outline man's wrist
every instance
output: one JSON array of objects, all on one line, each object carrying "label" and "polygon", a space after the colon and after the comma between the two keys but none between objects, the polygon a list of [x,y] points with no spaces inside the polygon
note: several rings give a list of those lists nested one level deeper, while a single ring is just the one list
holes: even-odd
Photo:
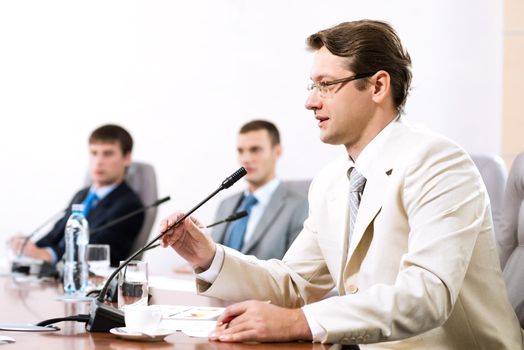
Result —
[{"label": "man's wrist", "polygon": [[301,340],[309,340],[309,341],[313,340],[312,334],[306,318],[303,311],[299,308],[300,309],[291,309],[292,314],[290,319],[292,323],[294,338]]},{"label": "man's wrist", "polygon": [[204,271],[208,270],[210,267],[215,257],[217,249],[215,243],[213,243],[211,247],[210,253],[212,251],[208,256],[203,258],[203,263],[196,265],[199,267]]},{"label": "man's wrist", "polygon": [[37,258],[41,260],[43,260],[50,263],[53,263],[53,257],[51,253],[46,249],[44,248],[36,248]]},{"label": "man's wrist", "polygon": [[216,244],[215,249],[215,255],[208,269],[198,268],[195,269],[198,278],[208,283],[213,284],[216,279],[222,267],[224,260],[224,248]]}]

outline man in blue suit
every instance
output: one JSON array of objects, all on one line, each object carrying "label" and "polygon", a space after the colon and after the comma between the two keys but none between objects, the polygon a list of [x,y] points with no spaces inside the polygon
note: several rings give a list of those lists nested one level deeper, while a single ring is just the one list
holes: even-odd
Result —
[{"label": "man in blue suit", "polygon": [[[122,127],[115,125],[104,125],[93,131],[89,139],[90,165],[90,174],[92,185],[77,192],[69,204],[69,208],[75,203],[83,203],[85,208],[84,212],[88,221],[90,230],[100,227],[143,206],[138,196],[125,182],[126,171],[130,164],[133,141],[131,135]],[[145,214],[141,213],[115,225],[94,233],[90,235],[89,243],[109,244],[111,248],[111,265],[117,266],[120,260],[124,260],[130,255],[132,246],[143,224]],[[49,233],[35,243],[29,241],[24,250],[24,255],[52,263],[56,263],[63,256],[65,249],[64,238],[65,226],[71,211],[68,209],[63,217],[54,226]],[[23,235],[18,235],[11,239],[11,247],[14,252],[18,253],[24,240]]]}]

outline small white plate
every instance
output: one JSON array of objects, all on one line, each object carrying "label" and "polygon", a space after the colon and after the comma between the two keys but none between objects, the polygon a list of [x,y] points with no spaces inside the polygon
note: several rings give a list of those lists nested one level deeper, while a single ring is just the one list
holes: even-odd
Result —
[{"label": "small white plate", "polygon": [[152,342],[157,341],[161,341],[167,336],[171,334],[177,332],[169,329],[158,329],[155,333],[150,335],[138,332],[131,330],[127,327],[118,327],[116,328],[112,328],[109,332],[113,334],[124,339],[131,340],[146,341],[150,341]]},{"label": "small white plate", "polygon": [[15,343],[16,341],[15,339],[7,336],[4,336],[0,335],[0,344],[7,343],[5,344],[11,343]]},{"label": "small white plate", "polygon": [[92,297],[81,296],[73,295],[63,295],[55,298],[56,301],[60,301],[66,303],[86,302],[90,302],[94,300],[94,298]]}]

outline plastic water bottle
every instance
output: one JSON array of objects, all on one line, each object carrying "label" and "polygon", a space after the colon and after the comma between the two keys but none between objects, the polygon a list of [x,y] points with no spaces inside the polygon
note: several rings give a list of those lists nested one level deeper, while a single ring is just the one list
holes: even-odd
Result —
[{"label": "plastic water bottle", "polygon": [[71,294],[84,293],[88,283],[88,264],[86,258],[86,250],[89,240],[89,232],[88,223],[83,214],[83,204],[72,204],[72,213],[66,224],[65,233],[65,258],[63,279],[64,285],[64,293]]}]

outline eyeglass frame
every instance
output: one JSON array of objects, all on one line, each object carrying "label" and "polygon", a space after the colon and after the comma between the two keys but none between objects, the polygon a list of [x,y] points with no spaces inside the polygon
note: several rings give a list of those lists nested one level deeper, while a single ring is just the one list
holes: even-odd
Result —
[{"label": "eyeglass frame", "polygon": [[377,73],[375,72],[371,73],[364,73],[356,74],[352,76],[344,78],[328,81],[312,82],[307,85],[307,89],[310,93],[316,87],[319,93],[322,97],[326,97],[326,93],[323,93],[321,90],[333,85],[350,82],[354,80],[357,80],[370,77]]}]

